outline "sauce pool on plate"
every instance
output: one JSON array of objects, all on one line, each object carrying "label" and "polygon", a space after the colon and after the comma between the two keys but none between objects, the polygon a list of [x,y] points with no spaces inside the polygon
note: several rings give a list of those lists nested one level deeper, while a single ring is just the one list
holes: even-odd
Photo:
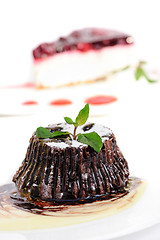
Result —
[{"label": "sauce pool on plate", "polygon": [[68,105],[73,104],[71,103],[73,102],[68,99],[56,99],[58,100],[54,100],[49,103],[49,105],[58,105],[56,106],[64,105]]},{"label": "sauce pool on plate", "polygon": [[121,212],[130,207],[139,200],[146,188],[146,182],[138,178],[130,178],[130,183],[127,189],[123,192],[118,194],[119,195],[114,194],[107,200],[100,201],[96,201],[92,203],[88,203],[72,205],[55,205],[47,207],[34,206],[34,203],[26,202],[25,198],[19,197],[17,195],[17,190],[13,184],[8,184],[0,187],[0,231],[13,231],[22,230],[22,231],[30,229],[30,230],[37,229],[54,228],[67,226],[87,222],[104,218]]},{"label": "sauce pool on plate", "polygon": [[38,102],[33,100],[30,100],[23,102],[22,105],[38,105]]},{"label": "sauce pool on plate", "polygon": [[96,95],[98,96],[94,96],[86,99],[85,102],[86,103],[88,103],[92,105],[96,105],[107,104],[117,101],[117,98],[115,96],[103,95]]}]

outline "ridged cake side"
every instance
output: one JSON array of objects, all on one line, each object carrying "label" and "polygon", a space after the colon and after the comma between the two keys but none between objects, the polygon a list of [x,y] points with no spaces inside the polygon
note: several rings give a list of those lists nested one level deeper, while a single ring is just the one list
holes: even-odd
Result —
[{"label": "ridged cake side", "polygon": [[121,191],[127,185],[129,173],[128,164],[117,145],[114,134],[113,134],[103,141],[103,146],[98,155],[92,148],[88,146],[60,148],[49,146],[44,142],[39,139],[32,136],[25,158],[21,166],[12,179],[16,184],[21,195],[33,200],[38,199],[46,201],[64,201],[86,199],[95,199],[99,197],[104,196]]}]

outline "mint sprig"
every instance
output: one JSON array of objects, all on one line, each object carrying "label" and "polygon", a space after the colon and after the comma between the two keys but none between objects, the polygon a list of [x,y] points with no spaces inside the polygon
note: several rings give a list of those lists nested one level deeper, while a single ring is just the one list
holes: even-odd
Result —
[{"label": "mint sprig", "polygon": [[84,144],[86,144],[93,148],[97,153],[99,153],[103,145],[101,137],[95,132],[91,132],[83,134],[81,133],[76,134],[77,127],[81,126],[86,123],[87,120],[89,116],[89,104],[86,104],[84,108],[80,110],[74,122],[70,117],[64,117],[64,121],[65,120],[67,124],[71,124],[74,125],[74,130],[73,134],[68,132],[59,131],[51,132],[46,128],[40,127],[37,128],[36,133],[37,137],[44,139],[47,138],[52,138],[61,136],[65,136],[69,135],[73,137],[73,139],[78,141]]},{"label": "mint sprig", "polygon": [[135,78],[137,81],[141,78],[143,77],[150,83],[155,83],[158,81],[151,79],[150,78],[147,74],[143,67],[144,63],[145,64],[147,63],[143,61],[140,61],[137,66],[135,70]]},{"label": "mint sprig", "polygon": [[139,61],[137,65],[133,67],[132,65],[126,65],[125,67],[117,69],[115,69],[107,73],[107,76],[111,76],[122,72],[126,70],[131,69],[133,70],[134,76],[136,81],[141,80],[139,79],[144,78],[146,79],[148,83],[156,83],[157,81],[158,80],[151,79],[148,75],[144,68],[144,65],[148,63],[145,61],[141,61],[143,60]]},{"label": "mint sprig", "polygon": [[73,124],[75,128],[74,127],[74,131],[72,135],[74,140],[76,139],[78,135],[76,135],[76,133],[77,127],[83,125],[87,120],[89,116],[89,104],[86,104],[84,108],[80,110],[74,122],[71,118],[67,117],[64,117],[64,120],[69,124]]},{"label": "mint sprig", "polygon": [[36,131],[37,138],[38,137],[44,139],[48,138],[52,138],[66,135],[69,135],[69,132],[56,131],[52,133],[53,132],[50,132],[47,128],[39,127],[38,127]]},{"label": "mint sprig", "polygon": [[85,133],[87,134],[82,134],[80,133],[76,135],[76,131],[78,126],[81,126],[86,123],[87,120],[89,116],[89,104],[86,104],[84,108],[82,109],[81,109],[76,118],[74,122],[70,117],[64,117],[64,120],[69,124],[73,124],[74,126],[74,131],[72,135],[74,140],[76,140],[76,139],[80,142],[84,144],[86,144],[92,147],[95,151],[99,153],[101,149],[103,144],[102,141],[101,137],[95,132]]},{"label": "mint sprig", "polygon": [[72,124],[76,127],[83,125],[87,120],[89,116],[89,104],[88,105],[87,103],[83,109],[81,109],[76,118],[74,122],[70,117],[64,117],[64,119],[68,124]]},{"label": "mint sprig", "polygon": [[78,135],[76,135],[76,133],[77,127],[82,125],[87,121],[89,114],[89,104],[86,104],[84,108],[80,110],[74,122],[71,118],[67,117],[64,117],[64,120],[69,124],[73,124],[75,128],[74,127],[74,131],[72,135],[74,140],[76,140],[76,139]]}]

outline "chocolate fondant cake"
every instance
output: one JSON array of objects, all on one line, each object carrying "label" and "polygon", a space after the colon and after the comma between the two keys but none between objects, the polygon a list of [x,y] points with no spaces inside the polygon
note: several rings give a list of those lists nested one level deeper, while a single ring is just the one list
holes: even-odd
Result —
[{"label": "chocolate fondant cake", "polygon": [[[51,138],[43,139],[37,137],[36,132],[32,135],[28,149],[24,160],[21,166],[14,176],[13,181],[15,182],[19,192],[23,196],[31,200],[37,200],[56,202],[60,203],[78,201],[102,199],[107,197],[112,193],[116,193],[122,191],[127,186],[129,174],[128,164],[118,146],[113,132],[108,128],[94,123],[90,123],[79,127],[77,132],[82,133],[88,133],[92,131],[97,132],[102,139],[103,146],[98,154],[92,147],[72,139],[71,135],[62,136],[50,139]],[[51,132],[60,131],[73,131],[73,126],[66,123],[62,123],[58,124],[50,125],[46,128]]]}]

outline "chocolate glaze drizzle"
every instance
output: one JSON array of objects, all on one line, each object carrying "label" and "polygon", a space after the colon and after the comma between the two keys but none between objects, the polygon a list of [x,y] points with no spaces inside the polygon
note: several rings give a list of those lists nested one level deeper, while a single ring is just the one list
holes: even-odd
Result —
[{"label": "chocolate glaze drizzle", "polygon": [[[28,201],[25,197],[21,197],[17,191],[17,190],[14,184],[5,184],[7,185],[0,186],[0,216],[2,215],[6,216],[11,215],[15,215],[16,213],[14,209],[17,209],[35,214],[49,216],[54,216],[54,213],[58,212],[62,212],[62,213],[67,211],[69,214],[69,210],[73,205],[85,207],[85,204],[91,203],[87,201],[83,201],[83,204],[78,203],[73,201],[71,204],[65,204],[61,205],[51,202],[47,203],[49,202],[40,201],[42,202],[32,201]],[[112,194],[105,198],[97,199],[97,203],[98,205],[99,201],[104,200],[103,203],[106,204],[123,198],[127,195],[132,191],[133,191],[141,184],[142,180],[138,178],[133,178],[133,177],[129,179],[129,180],[127,188],[123,189],[121,192]],[[78,208],[75,213],[77,214]],[[75,214],[72,212],[71,210],[72,214]],[[133,196],[131,197],[134,197],[134,193]]]}]

